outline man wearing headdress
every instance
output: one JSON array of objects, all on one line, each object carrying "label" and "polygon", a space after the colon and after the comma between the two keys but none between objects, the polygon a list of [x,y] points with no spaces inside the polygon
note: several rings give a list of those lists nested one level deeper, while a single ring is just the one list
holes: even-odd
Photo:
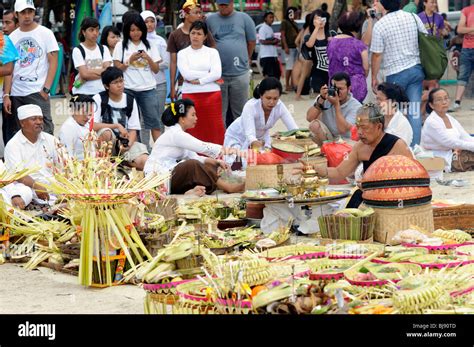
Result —
[{"label": "man wearing headdress", "polygon": [[[58,163],[58,142],[55,137],[43,131],[44,123],[42,110],[39,105],[29,104],[19,107],[17,110],[18,118],[21,128],[12,138],[7,144],[5,148],[5,165],[7,170],[14,171],[24,168],[39,167],[38,171],[22,178],[16,187],[17,191],[29,191],[28,198],[25,199],[23,194],[13,194],[12,199],[12,204],[23,209],[32,199],[41,204],[54,203],[55,197],[49,195],[46,186],[51,183],[50,181],[53,177],[53,166]],[[22,203],[19,199],[23,199]]]},{"label": "man wearing headdress", "polygon": [[[170,96],[172,100],[176,99],[176,83],[177,61],[177,53],[181,50],[188,47],[191,43],[189,34],[191,26],[195,21],[204,19],[200,5],[196,0],[186,0],[186,2],[182,5],[179,17],[183,20],[183,25],[172,32],[171,33],[168,39],[167,50],[170,54]],[[216,47],[215,41],[210,31],[209,30],[206,40],[204,41],[204,45],[214,48]]]},{"label": "man wearing headdress", "polygon": [[[344,160],[335,168],[315,168],[319,176],[337,180],[341,180],[353,174],[360,163],[362,163],[364,172],[378,159],[387,155],[401,155],[413,158],[412,154],[406,143],[401,139],[394,135],[384,132],[384,118],[383,114],[378,106],[373,104],[365,104],[358,109],[356,116],[356,123],[359,140],[354,146],[348,157]],[[359,188],[353,195],[347,207],[358,207],[362,201],[362,192]]]}]

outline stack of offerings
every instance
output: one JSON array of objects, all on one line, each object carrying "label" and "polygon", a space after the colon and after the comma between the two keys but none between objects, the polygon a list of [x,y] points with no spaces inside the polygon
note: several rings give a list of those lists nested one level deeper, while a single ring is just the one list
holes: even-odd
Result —
[{"label": "stack of offerings", "polygon": [[433,214],[431,204],[432,194],[429,175],[425,168],[417,161],[400,155],[382,157],[373,163],[365,173],[362,180],[362,186],[364,203],[374,209],[376,216],[376,223],[374,234],[375,241],[391,244],[394,234],[411,226],[417,226],[429,232],[434,231]]}]

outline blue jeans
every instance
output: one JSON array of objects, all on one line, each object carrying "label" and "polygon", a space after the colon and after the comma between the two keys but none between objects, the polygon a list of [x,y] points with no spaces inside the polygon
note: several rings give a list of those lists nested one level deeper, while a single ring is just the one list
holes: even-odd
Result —
[{"label": "blue jeans", "polygon": [[126,92],[134,97],[137,103],[141,117],[141,125],[142,129],[140,133],[140,142],[144,143],[149,150],[151,148],[150,143],[150,129],[159,129],[163,132],[163,125],[161,120],[161,116],[162,116],[159,112],[159,101],[158,101],[156,88],[144,91],[135,91],[128,89],[125,90]]},{"label": "blue jeans", "polygon": [[128,89],[125,90],[127,93],[132,95],[135,99],[139,108],[141,115],[143,118],[144,129],[163,129],[163,125],[161,121],[161,114],[159,114],[159,105],[156,88],[144,91],[135,91]]},{"label": "blue jeans", "polygon": [[471,74],[474,69],[474,49],[469,49],[463,48],[460,55],[459,64],[459,72],[457,80],[458,80],[457,84],[461,86],[465,86],[468,84]]},{"label": "blue jeans", "polygon": [[413,130],[413,139],[411,144],[412,148],[416,144],[420,144],[421,136],[422,120],[420,112],[422,92],[422,83],[425,76],[421,65],[419,64],[400,72],[386,77],[386,81],[390,83],[394,83],[398,85],[403,89],[404,89],[410,102],[408,114],[408,118]]}]

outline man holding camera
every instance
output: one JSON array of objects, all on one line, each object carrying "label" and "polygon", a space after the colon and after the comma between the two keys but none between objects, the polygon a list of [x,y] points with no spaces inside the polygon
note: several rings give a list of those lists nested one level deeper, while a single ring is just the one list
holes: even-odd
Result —
[{"label": "man holding camera", "polygon": [[143,170],[145,163],[148,158],[148,152],[145,145],[137,141],[138,133],[141,129],[137,104],[133,96],[124,92],[124,85],[123,72],[119,69],[115,67],[108,67],[102,74],[102,82],[106,90],[94,96],[94,100],[97,106],[95,112],[93,120],[93,130],[96,131],[99,137],[99,142],[104,141],[113,143],[113,155],[122,156],[126,164],[139,170]]},{"label": "man holding camera", "polygon": [[351,84],[349,75],[344,72],[339,72],[334,75],[331,81],[331,88],[326,85],[320,88],[320,93],[317,97],[313,105],[308,109],[306,118],[310,123],[309,128],[313,135],[313,141],[320,145],[327,140],[333,141],[335,137],[340,136],[347,139],[351,138],[350,131],[355,123],[357,110],[361,106],[360,102],[353,97],[351,93]]}]

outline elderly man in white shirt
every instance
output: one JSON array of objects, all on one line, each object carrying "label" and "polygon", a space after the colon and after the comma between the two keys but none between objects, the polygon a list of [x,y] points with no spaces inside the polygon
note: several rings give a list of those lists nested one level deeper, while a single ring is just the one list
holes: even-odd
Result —
[{"label": "elderly man in white shirt", "polygon": [[420,144],[422,122],[420,111],[420,107],[422,92],[422,83],[425,76],[420,61],[420,57],[418,41],[418,31],[427,33],[426,29],[418,16],[399,10],[400,4],[400,0],[382,0],[375,3],[378,12],[384,13],[384,16],[374,25],[370,50],[372,54],[372,87],[375,94],[379,83],[377,76],[380,69],[382,58],[385,71],[386,81],[392,83],[396,83],[405,90],[410,102],[410,106],[408,118],[413,129],[413,136],[412,145]]},{"label": "elderly man in white shirt", "polygon": [[24,189],[26,187],[31,191],[33,199],[39,203],[49,203],[54,202],[55,197],[49,195],[44,185],[48,185],[53,177],[53,164],[58,162],[57,147],[58,143],[55,137],[47,133],[43,132],[43,113],[39,106],[31,104],[27,104],[19,107],[17,111],[21,129],[8,143],[5,148],[5,164],[8,170],[14,170],[24,167],[40,167],[37,172],[19,180],[19,188]]}]

